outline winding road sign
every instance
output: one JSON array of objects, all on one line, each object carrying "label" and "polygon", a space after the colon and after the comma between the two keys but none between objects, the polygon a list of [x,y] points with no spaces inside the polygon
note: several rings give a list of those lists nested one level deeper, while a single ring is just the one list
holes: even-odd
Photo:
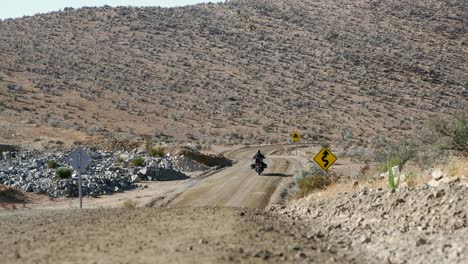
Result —
[{"label": "winding road sign", "polygon": [[334,164],[337,159],[336,157],[328,148],[324,147],[314,158],[314,160],[320,167],[326,171]]},{"label": "winding road sign", "polygon": [[296,142],[298,142],[300,140],[301,136],[297,131],[295,132],[291,135],[291,138]]}]

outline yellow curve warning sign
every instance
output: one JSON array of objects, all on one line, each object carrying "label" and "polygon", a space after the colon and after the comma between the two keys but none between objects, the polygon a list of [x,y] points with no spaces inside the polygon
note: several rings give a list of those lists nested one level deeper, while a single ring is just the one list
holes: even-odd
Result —
[{"label": "yellow curve warning sign", "polygon": [[327,170],[334,164],[337,159],[336,157],[328,148],[324,147],[314,158],[314,160],[322,169]]},{"label": "yellow curve warning sign", "polygon": [[295,132],[291,135],[291,138],[296,142],[300,140],[301,136],[297,131]]}]

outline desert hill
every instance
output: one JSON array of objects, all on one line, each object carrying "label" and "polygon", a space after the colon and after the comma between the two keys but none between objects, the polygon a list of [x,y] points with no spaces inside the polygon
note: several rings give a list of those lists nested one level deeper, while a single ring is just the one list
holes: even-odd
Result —
[{"label": "desert hill", "polygon": [[370,145],[384,138],[397,139],[409,137],[420,128],[428,117],[435,114],[451,115],[466,107],[468,95],[468,2],[461,0],[346,1],[342,0],[311,1],[307,0],[235,0],[217,4],[205,4],[176,8],[83,8],[0,21],[0,133],[2,141],[41,140],[42,136],[83,138],[86,134],[141,135],[206,141],[250,143],[286,141],[289,133],[298,129],[307,140],[338,140],[355,145]]}]

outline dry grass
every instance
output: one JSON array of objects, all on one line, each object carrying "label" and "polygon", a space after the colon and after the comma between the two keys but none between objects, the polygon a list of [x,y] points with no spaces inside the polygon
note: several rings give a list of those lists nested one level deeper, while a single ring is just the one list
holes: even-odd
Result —
[{"label": "dry grass", "polygon": [[447,166],[448,177],[449,176],[456,176],[461,177],[468,178],[468,157],[459,157],[449,162]]},{"label": "dry grass", "polygon": [[138,204],[139,203],[130,199],[127,199],[127,200],[123,202],[122,207],[126,209],[133,209],[137,207]]},{"label": "dry grass", "polygon": [[297,183],[299,189],[297,193],[294,194],[294,198],[302,198],[314,192],[325,189],[330,185],[334,183],[336,181],[332,178],[330,178],[326,176],[308,176],[310,177],[305,177],[299,180]]}]

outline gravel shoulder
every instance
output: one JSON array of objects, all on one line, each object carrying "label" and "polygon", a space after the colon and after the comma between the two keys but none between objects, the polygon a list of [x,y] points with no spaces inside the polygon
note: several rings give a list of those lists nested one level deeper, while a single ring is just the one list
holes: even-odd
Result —
[{"label": "gravel shoulder", "polygon": [[435,188],[428,185],[423,185],[413,189],[401,188],[393,192],[387,189],[370,190],[366,189],[357,192],[345,193],[340,194],[336,197],[323,199],[313,195],[290,204],[285,208],[276,210],[281,214],[286,215],[297,221],[304,221],[310,225],[322,231],[330,246],[338,252],[344,252],[352,257],[362,257],[365,263],[468,263],[468,203],[466,196],[468,189],[468,182],[445,184]]}]

